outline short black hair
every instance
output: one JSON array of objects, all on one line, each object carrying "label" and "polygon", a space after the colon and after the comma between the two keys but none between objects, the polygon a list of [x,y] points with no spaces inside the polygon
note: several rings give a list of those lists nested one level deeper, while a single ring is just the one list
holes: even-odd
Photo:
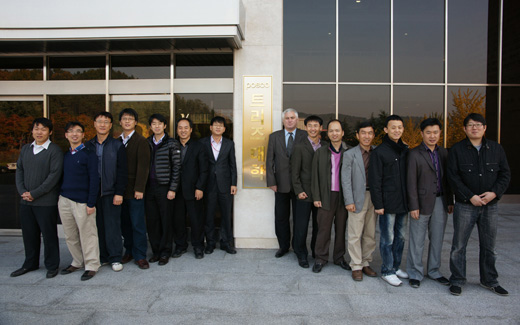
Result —
[{"label": "short black hair", "polygon": [[334,119],[330,120],[327,124],[327,130],[329,126],[329,125],[334,122],[338,122],[340,124],[342,132],[343,131],[344,131],[343,123],[338,119]]},{"label": "short black hair", "polygon": [[83,133],[85,130],[84,126],[79,122],[77,121],[71,121],[67,123],[65,127],[65,132],[68,132],[68,130],[76,126],[79,126],[81,129]]},{"label": "short black hair", "polygon": [[217,123],[223,124],[224,127],[226,127],[226,121],[224,117],[220,116],[216,116],[212,118],[210,122],[210,125],[214,125],[212,124]]},{"label": "short black hair", "polygon": [[124,114],[133,116],[136,121],[138,121],[138,114],[134,109],[130,108],[124,108],[119,114],[119,121],[121,121]]},{"label": "short black hair", "polygon": [[37,118],[33,120],[31,127],[31,131],[37,125],[41,125],[49,129],[49,133],[53,131],[53,125],[52,121],[46,118],[40,117],[42,118]]},{"label": "short black hair", "polygon": [[478,113],[471,113],[464,119],[463,123],[464,127],[466,127],[470,120],[471,120],[482,123],[484,125],[486,125],[486,121],[483,115],[482,115]]},{"label": "short black hair", "polygon": [[111,113],[109,112],[103,111],[98,113],[94,116],[93,120],[96,121],[97,118],[101,116],[105,117],[111,120],[110,121],[112,124],[113,122],[113,117]]},{"label": "short black hair", "polygon": [[167,120],[162,114],[156,113],[150,116],[148,120],[149,124],[150,126],[155,118],[157,120],[160,122],[161,122],[167,126]]},{"label": "short black hair", "polygon": [[393,120],[397,121],[401,121],[403,124],[404,126],[404,122],[403,120],[400,116],[396,115],[391,115],[387,117],[385,121],[385,127],[387,127],[389,122]]},{"label": "short black hair", "polygon": [[184,117],[186,118],[180,118],[178,121],[177,119],[176,126],[177,129],[179,122],[185,120],[183,121],[188,121],[190,128],[193,129],[193,121],[192,123],[191,119]]},{"label": "short black hair", "polygon": [[442,131],[442,124],[439,119],[435,118],[427,118],[420,123],[420,127],[421,131],[424,131],[424,129],[430,126],[434,126],[437,125]]},{"label": "short black hair", "polygon": [[304,125],[306,126],[308,122],[313,121],[314,121],[318,122],[321,127],[323,124],[323,120],[319,116],[313,115],[311,115],[304,119]]},{"label": "short black hair", "polygon": [[359,124],[356,130],[356,133],[359,133],[360,130],[364,128],[371,127],[375,132],[375,130],[374,126],[370,120],[367,120],[360,123]]}]

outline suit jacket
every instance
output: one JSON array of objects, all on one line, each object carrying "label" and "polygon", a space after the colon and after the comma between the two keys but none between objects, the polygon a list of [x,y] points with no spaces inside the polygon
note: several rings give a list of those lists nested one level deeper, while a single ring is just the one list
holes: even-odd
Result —
[{"label": "suit jacket", "polygon": [[[307,193],[307,198],[302,201],[313,202],[311,190],[312,172],[312,163],[315,152],[309,140],[303,141],[294,147],[293,153],[291,157],[291,175],[294,192],[297,195],[303,192]],[[320,141],[322,146],[329,146],[328,142],[324,141]]]},{"label": "suit jacket", "polygon": [[[433,213],[437,192],[437,178],[436,171],[429,154],[423,143],[409,152],[407,163],[407,182],[408,204],[409,211],[420,210],[420,214],[429,215]],[[447,180],[447,172],[446,167],[448,154],[446,149],[439,146],[438,153],[441,176],[443,195],[443,200],[445,211],[448,205],[453,205],[453,194]]]},{"label": "suit jacket", "polygon": [[[267,186],[277,186],[277,191],[281,193],[288,193],[292,190],[290,158],[287,154],[285,139],[285,131],[283,130],[276,131],[270,134],[269,138],[266,161],[266,172]],[[294,140],[293,146],[293,154],[295,146],[307,139],[307,132],[303,130],[297,129]]]},{"label": "suit jacket", "polygon": [[[344,205],[354,204],[356,209],[354,213],[360,213],[364,205],[367,182],[363,158],[360,145],[346,151],[343,155],[343,159],[341,173],[341,179],[344,201]],[[376,147],[373,145],[372,149]]]},{"label": "suit jacket", "polygon": [[211,143],[211,135],[210,137],[206,137],[200,140],[201,141],[207,156],[209,165],[208,168],[208,188],[217,188],[220,193],[230,193],[231,186],[237,186],[237,172],[235,152],[235,146],[233,141],[224,137],[221,138],[221,148],[217,160],[215,160]]},{"label": "suit jacket", "polygon": [[125,190],[124,197],[126,199],[133,199],[136,191],[144,193],[149,174],[151,152],[147,140],[139,133],[135,132],[128,141],[126,147],[128,170],[128,182]]},{"label": "suit jacket", "polygon": [[[332,155],[328,145],[319,148],[314,154],[312,168],[312,176],[311,189],[313,201],[321,201],[323,209],[330,210],[335,207],[330,207],[331,179],[331,155]],[[340,159],[340,183],[340,198],[341,196],[341,171],[342,159]],[[340,150],[341,155],[345,152],[345,148],[341,145]]]},{"label": "suit jacket", "polygon": [[181,187],[184,199],[189,200],[195,200],[195,191],[196,189],[204,191],[206,187],[208,175],[208,158],[201,142],[198,141],[191,138],[186,144],[188,147],[184,159],[181,164]]}]

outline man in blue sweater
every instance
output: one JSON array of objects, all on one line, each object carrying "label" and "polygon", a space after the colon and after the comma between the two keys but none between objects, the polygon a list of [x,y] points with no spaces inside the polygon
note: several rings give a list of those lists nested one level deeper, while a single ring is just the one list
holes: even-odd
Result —
[{"label": "man in blue sweater", "polygon": [[86,148],[82,142],[84,138],[84,126],[78,122],[68,122],[65,128],[65,136],[70,144],[70,150],[65,153],[63,163],[63,180],[58,205],[59,212],[66,238],[66,242],[73,259],[71,265],[61,271],[64,276],[84,267],[86,272],[80,277],[82,281],[91,279],[100,268],[98,236],[96,222],[96,204],[100,181],[97,166],[97,157],[95,152]]}]

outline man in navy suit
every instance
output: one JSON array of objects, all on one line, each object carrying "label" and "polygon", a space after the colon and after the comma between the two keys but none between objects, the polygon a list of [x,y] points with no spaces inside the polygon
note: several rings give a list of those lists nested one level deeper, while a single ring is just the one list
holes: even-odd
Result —
[{"label": "man in navy suit", "polygon": [[233,238],[231,226],[233,196],[237,191],[237,172],[234,143],[233,141],[222,136],[226,129],[226,122],[224,118],[220,116],[215,116],[210,123],[210,128],[212,135],[201,140],[207,156],[209,164],[209,168],[208,179],[205,198],[207,206],[205,225],[206,246],[205,251],[206,254],[211,254],[215,248],[216,243],[214,234],[215,226],[214,222],[217,203],[220,207],[221,215],[220,242],[220,249],[225,251],[230,254],[237,254],[233,246]]}]

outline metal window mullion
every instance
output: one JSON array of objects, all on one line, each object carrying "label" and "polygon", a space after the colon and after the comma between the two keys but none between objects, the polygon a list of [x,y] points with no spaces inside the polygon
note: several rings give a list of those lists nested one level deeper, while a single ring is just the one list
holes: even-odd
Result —
[{"label": "metal window mullion", "polygon": [[390,2],[390,25],[391,23],[390,30],[390,65],[390,114],[394,114],[394,1],[392,0]]},{"label": "metal window mullion", "polygon": [[105,56],[105,111],[108,112],[110,111],[110,100],[109,87],[110,67],[110,57],[108,53],[106,53]]},{"label": "metal window mullion", "polygon": [[445,32],[444,30],[445,36],[445,45],[444,43],[445,48],[444,59],[445,59],[444,64],[445,64],[444,69],[444,127],[443,134],[444,132],[443,141],[444,147],[448,146],[447,145],[447,139],[448,103],[448,0],[445,0]]},{"label": "metal window mullion", "polygon": [[172,51],[170,55],[170,129],[169,127],[170,135],[171,137],[175,137],[174,130],[175,111],[174,92],[174,79],[175,59],[173,51]]},{"label": "metal window mullion", "polygon": [[[47,90],[44,90],[43,97],[43,117],[47,118],[49,117],[48,102],[48,97],[46,91]],[[47,55],[43,55],[43,80],[44,82],[47,81],[47,65],[48,59]]]},{"label": "metal window mullion", "polygon": [[336,54],[336,67],[335,92],[335,99],[336,119],[340,118],[339,117],[339,83],[338,85],[339,79],[339,0],[336,0]]},{"label": "metal window mullion", "polygon": [[500,0],[500,11],[499,34],[499,63],[498,70],[499,68],[498,83],[498,98],[497,127],[498,129],[497,140],[499,144],[501,141],[501,111],[502,79],[502,59],[503,51],[502,53],[503,39],[503,0]]}]

